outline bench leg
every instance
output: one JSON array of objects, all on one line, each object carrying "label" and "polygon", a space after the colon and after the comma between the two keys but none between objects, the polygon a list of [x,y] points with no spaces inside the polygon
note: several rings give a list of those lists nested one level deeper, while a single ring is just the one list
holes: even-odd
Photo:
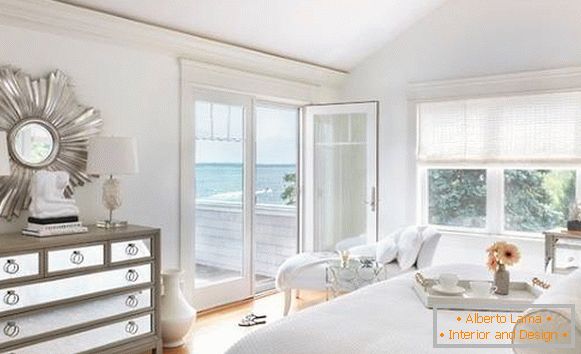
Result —
[{"label": "bench leg", "polygon": [[287,289],[286,291],[285,289],[285,297],[284,312],[284,316],[287,316],[290,309],[291,302],[292,296],[292,291],[291,289]]}]

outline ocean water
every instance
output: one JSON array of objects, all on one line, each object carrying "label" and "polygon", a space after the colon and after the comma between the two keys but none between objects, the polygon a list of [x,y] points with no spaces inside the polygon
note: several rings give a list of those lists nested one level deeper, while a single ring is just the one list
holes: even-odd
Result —
[{"label": "ocean water", "polygon": [[[240,164],[196,164],[196,198],[207,200],[240,202],[242,199],[243,181],[243,166]],[[256,192],[258,204],[268,204],[283,205],[287,203],[280,197],[285,187],[284,179],[285,174],[294,173],[296,170],[296,165],[256,165]]]}]

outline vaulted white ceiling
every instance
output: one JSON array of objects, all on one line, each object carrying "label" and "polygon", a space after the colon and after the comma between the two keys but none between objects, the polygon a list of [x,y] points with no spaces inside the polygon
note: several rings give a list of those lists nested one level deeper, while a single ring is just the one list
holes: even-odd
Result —
[{"label": "vaulted white ceiling", "polygon": [[57,0],[112,14],[190,33],[274,54],[342,70],[348,71],[364,58],[381,47],[415,22],[442,4],[445,0]]}]

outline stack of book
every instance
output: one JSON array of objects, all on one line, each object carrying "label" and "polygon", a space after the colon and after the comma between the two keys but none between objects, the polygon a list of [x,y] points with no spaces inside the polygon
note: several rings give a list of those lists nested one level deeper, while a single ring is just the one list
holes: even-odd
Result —
[{"label": "stack of book", "polygon": [[28,224],[26,228],[22,230],[22,234],[39,237],[53,236],[60,235],[82,233],[88,232],[87,227],[83,226],[81,221],[79,221],[78,216],[72,216],[68,217],[48,218],[40,218],[28,217]]}]

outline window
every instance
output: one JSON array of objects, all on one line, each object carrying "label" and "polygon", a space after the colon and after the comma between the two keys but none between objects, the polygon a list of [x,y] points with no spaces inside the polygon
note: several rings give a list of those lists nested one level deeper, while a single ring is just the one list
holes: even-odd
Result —
[{"label": "window", "polygon": [[569,207],[575,198],[575,188],[576,172],[571,170],[533,170],[511,169],[504,171],[504,229],[512,231],[537,232],[558,227],[562,227],[566,225]]},{"label": "window", "polygon": [[494,167],[486,169],[446,168],[426,168],[423,173],[427,183],[424,192],[426,196],[422,211],[425,223],[447,228],[470,230],[474,232],[539,234],[543,231],[559,227],[565,227],[570,207],[576,198],[577,181],[578,171],[570,169],[506,169]]},{"label": "window", "polygon": [[581,92],[562,92],[546,94],[482,98],[437,102],[419,103],[417,107],[418,123],[418,160],[422,186],[420,207],[422,222],[447,228],[499,234],[539,234],[545,230],[566,226],[569,208],[577,197],[577,179],[580,171],[571,166],[579,166],[581,156]]},{"label": "window", "polygon": [[429,224],[459,227],[486,228],[486,170],[454,169],[430,169],[428,172],[429,198]]}]

